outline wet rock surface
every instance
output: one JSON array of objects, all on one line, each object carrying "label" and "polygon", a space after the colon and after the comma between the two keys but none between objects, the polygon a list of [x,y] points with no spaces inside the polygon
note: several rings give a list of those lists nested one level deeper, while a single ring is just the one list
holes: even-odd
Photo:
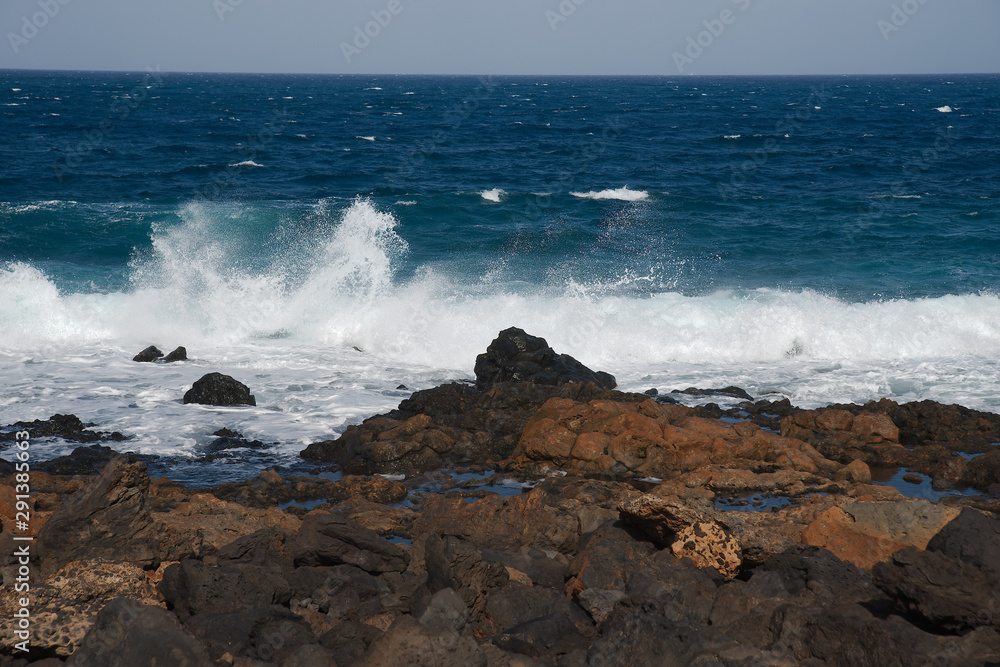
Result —
[{"label": "wet rock surface", "polygon": [[256,406],[256,401],[247,386],[232,377],[219,373],[208,373],[194,383],[192,387],[183,395],[183,403],[188,404],[193,403],[220,406],[226,406],[245,405]]},{"label": "wet rock surface", "polygon": [[[304,475],[271,468],[248,480],[199,489],[148,476],[143,461],[87,446],[32,473],[31,513],[38,546],[32,557],[33,649],[21,664],[6,643],[0,650],[4,664],[149,665],[632,665],[873,665],[1000,665],[1000,521],[991,508],[997,417],[950,406],[885,402],[802,411],[785,402],[746,401],[731,409],[674,405],[581,382],[493,381],[485,389],[455,383],[415,393],[393,411],[348,428],[339,439],[310,446],[305,456],[340,467]],[[15,580],[16,479],[0,477],[0,575],[6,588]],[[943,501],[910,499],[897,489],[877,482],[887,465],[931,475]],[[90,437],[79,419],[30,423],[35,432]],[[213,446],[253,451],[254,442],[223,428]],[[514,360],[549,348],[513,332]],[[13,596],[1,596],[0,632],[13,636]],[[965,481],[986,492],[982,495],[946,496]]]},{"label": "wet rock surface", "polygon": [[543,338],[533,336],[520,329],[512,327],[501,332],[489,345],[486,352],[478,356],[475,363],[476,385],[478,389],[488,389],[498,382],[524,382],[546,385],[561,385],[569,382],[582,383],[591,382],[605,389],[614,389],[616,385],[615,377],[605,372],[594,372],[569,355],[556,353]]}]

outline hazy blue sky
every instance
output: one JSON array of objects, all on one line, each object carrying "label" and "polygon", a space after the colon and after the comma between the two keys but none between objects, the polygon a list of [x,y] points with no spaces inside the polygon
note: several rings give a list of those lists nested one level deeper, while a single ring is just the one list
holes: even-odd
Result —
[{"label": "hazy blue sky", "polygon": [[4,0],[0,8],[0,68],[141,70],[149,66],[168,71],[527,74],[766,74],[1000,72],[1000,0],[710,0],[697,2],[632,0]]}]

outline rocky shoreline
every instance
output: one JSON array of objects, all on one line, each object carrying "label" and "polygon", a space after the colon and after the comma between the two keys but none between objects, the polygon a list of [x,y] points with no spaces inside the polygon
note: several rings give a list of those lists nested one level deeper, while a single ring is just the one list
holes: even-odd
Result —
[{"label": "rocky shoreline", "polygon": [[[244,482],[194,490],[165,478],[151,479],[143,461],[95,444],[125,436],[95,431],[70,414],[14,427],[83,444],[74,454],[32,469],[32,652],[26,657],[2,643],[2,665],[490,665],[672,665],[746,667],[761,665],[1000,665],[1000,416],[927,401],[900,405],[890,400],[801,411],[787,402],[755,402],[734,387],[706,392],[744,399],[734,407],[678,405],[668,396],[616,392],[613,376],[592,370],[518,329],[507,329],[476,362],[477,384],[448,384],[415,393],[395,410],[350,427],[336,440],[313,443],[302,452],[315,474],[268,470]],[[0,469],[0,569],[5,593],[0,602],[0,634],[13,638],[15,480],[10,469]],[[897,474],[934,492],[935,501],[915,499],[882,482]],[[248,445],[237,432],[219,431],[219,447]]]}]

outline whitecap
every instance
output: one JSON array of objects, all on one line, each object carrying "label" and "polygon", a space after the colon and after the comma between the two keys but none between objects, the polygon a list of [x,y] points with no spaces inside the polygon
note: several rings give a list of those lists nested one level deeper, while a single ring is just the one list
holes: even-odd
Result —
[{"label": "whitecap", "polygon": [[371,142],[375,142],[376,138],[375,136],[356,136],[356,139],[359,139]]},{"label": "whitecap", "polygon": [[492,188],[494,189],[487,190],[480,192],[481,197],[486,200],[497,203],[501,202],[501,197],[507,193],[499,188]]},{"label": "whitecap", "polygon": [[588,199],[599,200],[644,201],[649,197],[648,192],[640,190],[630,190],[627,185],[617,189],[608,189],[600,191],[591,191],[586,193],[576,192],[571,192],[571,196]]},{"label": "whitecap", "polygon": [[943,113],[950,113],[954,111],[955,110],[951,107],[947,105],[935,108],[936,111]]},{"label": "whitecap", "polygon": [[241,162],[228,165],[230,167],[246,167],[259,168],[265,166],[252,160],[247,160]]}]

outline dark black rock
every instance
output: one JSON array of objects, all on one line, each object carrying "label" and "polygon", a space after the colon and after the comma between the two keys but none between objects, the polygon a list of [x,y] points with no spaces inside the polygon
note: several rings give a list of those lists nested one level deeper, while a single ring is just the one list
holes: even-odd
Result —
[{"label": "dark black rock", "polygon": [[915,621],[930,631],[941,634],[961,634],[982,626],[990,626],[1000,630],[1000,616],[994,612],[1000,604],[997,593],[1000,589],[1000,577],[964,562],[934,551],[919,551],[912,546],[894,553],[888,560],[875,565],[872,573],[875,584],[894,600],[902,613],[913,617]]},{"label": "dark black rock", "polygon": [[356,621],[346,621],[339,624],[333,629],[323,634],[320,638],[321,645],[329,650],[338,665],[355,665],[363,663],[362,657],[367,650],[369,645],[381,635],[381,631],[370,625]]},{"label": "dark black rock", "polygon": [[279,610],[275,609],[255,622],[250,634],[248,657],[271,664],[288,665],[291,657],[303,646],[319,644],[319,640],[314,634],[305,619],[287,610]]},{"label": "dark black rock", "polygon": [[12,462],[5,459],[0,459],[0,477],[10,475],[15,472],[15,464]]},{"label": "dark black rock", "polygon": [[652,388],[645,391],[644,394],[648,396],[654,397],[658,395],[658,389],[654,388]]},{"label": "dark black rock", "polygon": [[28,431],[31,439],[37,439],[51,437],[58,437],[70,442],[89,443],[103,441],[122,441],[126,439],[120,432],[107,433],[88,430],[94,423],[84,424],[76,415],[70,414],[66,415],[56,414],[44,421],[38,419],[31,422],[17,422],[6,427],[4,432],[0,433],[0,441],[14,441],[17,431]]},{"label": "dark black rock", "polygon": [[291,597],[291,589],[283,575],[276,568],[249,564],[243,564],[214,567],[195,560],[188,559],[168,567],[164,572],[159,588],[167,602],[180,619],[185,619],[189,616],[204,613],[227,613],[237,610],[279,604],[287,604]]},{"label": "dark black rock", "polygon": [[256,623],[272,613],[272,607],[263,607],[223,613],[202,613],[189,617],[184,623],[185,628],[205,645],[213,659],[219,661],[227,652],[232,656],[243,655],[250,650],[250,635]]},{"label": "dark black rock", "polygon": [[682,390],[674,390],[670,393],[696,396],[708,396],[719,395],[742,399],[749,401],[753,401],[752,396],[742,389],[734,386],[723,387],[725,388],[713,389],[701,389],[692,387]]},{"label": "dark black rock", "polygon": [[338,515],[328,514],[312,514],[305,517],[292,543],[292,553],[296,565],[325,566],[344,564],[354,565],[370,572],[405,571],[410,558],[402,548],[383,539],[375,532],[352,522]]},{"label": "dark black rock", "polygon": [[824,590],[845,602],[859,602],[870,599],[876,591],[873,586],[870,575],[853,564],[841,560],[831,552],[820,547],[796,545],[783,552],[770,555],[759,569],[763,571],[774,572],[780,575],[784,585],[790,595],[802,595],[809,591]]},{"label": "dark black rock", "polygon": [[222,406],[245,405],[256,406],[255,396],[251,395],[248,387],[231,377],[218,373],[210,373],[205,375],[193,384],[192,388],[184,395],[183,400],[185,404],[193,403]]},{"label": "dark black rock", "polygon": [[[487,597],[491,592],[508,584],[509,576],[504,566],[497,563],[491,563],[484,560],[476,546],[467,540],[451,535],[441,537],[432,533],[425,539],[425,565],[427,572],[427,589],[432,594],[449,587],[460,595],[472,613],[474,618],[478,618],[485,606]],[[423,610],[417,609],[418,617]]]},{"label": "dark black rock", "polygon": [[72,656],[68,664],[79,666],[100,665],[104,667],[135,667],[141,665],[185,665],[191,667],[209,667],[213,664],[203,646],[180,625],[174,615],[161,608],[119,598],[106,605],[97,615],[94,624],[84,638],[80,647]]},{"label": "dark black rock", "polygon": [[67,475],[89,475],[99,473],[116,454],[115,450],[101,445],[93,445],[86,447],[76,447],[71,454],[37,464],[34,468],[50,474]]},{"label": "dark black rock", "polygon": [[1000,520],[988,516],[979,511],[964,507],[959,515],[940,530],[930,541],[927,547],[927,551],[935,551],[970,564],[978,568],[991,571],[1000,577]]},{"label": "dark black rock", "polygon": [[160,351],[156,346],[150,346],[145,349],[133,357],[133,361],[138,362],[152,362],[164,356],[162,351]]},{"label": "dark black rock", "polygon": [[162,360],[163,363],[168,363],[187,360],[187,352],[185,347],[179,346],[167,355]]},{"label": "dark black rock", "polygon": [[290,542],[292,536],[287,532],[277,528],[266,528],[238,539],[231,543],[222,547],[217,554],[219,566],[243,564],[252,564],[264,566],[276,566],[291,572],[293,567]]},{"label": "dark black rock", "polygon": [[105,468],[100,475],[57,507],[39,533],[37,549],[44,572],[51,572],[74,560],[97,559],[132,562],[146,568],[156,568],[159,563],[159,543],[152,521],[148,500],[149,478],[144,464],[130,461],[126,456],[117,456]]},{"label": "dark black rock", "polygon": [[401,384],[396,387],[397,390],[408,390],[408,388],[406,385],[402,384]]},{"label": "dark black rock", "polygon": [[586,383],[591,382],[605,389],[615,389],[616,383],[615,378],[606,372],[594,372],[569,355],[556,353],[543,338],[532,336],[517,328],[512,327],[501,332],[495,340],[491,342],[486,352],[477,357],[475,367],[477,388],[485,390],[497,382],[525,382],[547,385],[560,385],[570,382]]}]

